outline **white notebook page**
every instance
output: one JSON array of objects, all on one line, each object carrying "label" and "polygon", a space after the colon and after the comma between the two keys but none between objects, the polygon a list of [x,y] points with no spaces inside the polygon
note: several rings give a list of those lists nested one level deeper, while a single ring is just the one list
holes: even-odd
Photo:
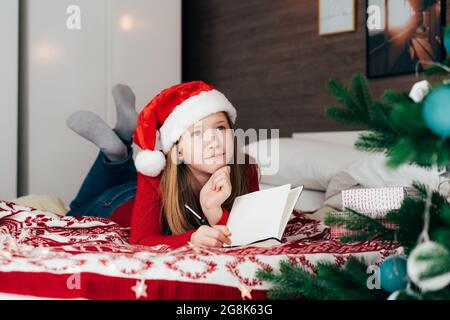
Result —
[{"label": "white notebook page", "polygon": [[291,184],[281,186],[249,194],[238,197],[234,202],[227,225],[231,233],[232,246],[246,245],[253,242],[271,237],[276,237],[280,238],[279,233],[283,232],[295,204],[301,192],[302,188],[297,188],[291,191]]},{"label": "white notebook page", "polygon": [[287,199],[282,221],[281,221],[279,230],[278,235],[278,239],[279,237],[280,241],[283,234],[293,210],[298,199],[303,189],[303,185],[290,191]]}]

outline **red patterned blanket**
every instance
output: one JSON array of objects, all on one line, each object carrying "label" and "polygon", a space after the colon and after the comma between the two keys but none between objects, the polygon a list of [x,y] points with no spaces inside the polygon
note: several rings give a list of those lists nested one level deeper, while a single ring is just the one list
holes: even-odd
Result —
[{"label": "red patterned blanket", "polygon": [[64,217],[8,202],[0,201],[0,294],[9,294],[48,298],[124,299],[265,299],[270,285],[253,277],[259,268],[271,268],[277,270],[280,260],[290,260],[314,271],[317,261],[322,260],[343,264],[352,256],[362,257],[370,264],[379,264],[385,257],[401,252],[401,247],[375,241],[352,244],[342,244],[330,238],[330,230],[320,222],[308,219],[304,214],[294,211],[285,233],[283,244],[271,247],[252,247],[225,249],[202,249],[187,245],[176,249],[163,245],[152,247],[129,245],[129,230],[105,219],[89,217]]}]

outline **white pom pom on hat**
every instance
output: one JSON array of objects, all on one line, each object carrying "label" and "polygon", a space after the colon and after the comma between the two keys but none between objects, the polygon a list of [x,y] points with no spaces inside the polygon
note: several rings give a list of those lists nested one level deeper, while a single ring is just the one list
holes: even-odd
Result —
[{"label": "white pom pom on hat", "polygon": [[135,164],[137,171],[147,176],[156,177],[162,172],[165,167],[166,161],[164,154],[160,151],[143,150],[138,153],[135,159]]},{"label": "white pom pom on hat", "polygon": [[[235,109],[225,96],[213,87],[202,81],[195,81],[175,85],[162,91],[151,100],[143,109],[140,113],[134,136],[134,141],[142,150],[137,155],[135,159],[135,164],[137,171],[144,175],[152,177],[156,177],[164,170],[166,162],[165,156],[186,130],[190,128],[193,124],[210,115],[219,112],[226,112],[231,122],[234,124],[236,120],[237,114]],[[161,142],[162,151],[156,150],[157,142]]]}]

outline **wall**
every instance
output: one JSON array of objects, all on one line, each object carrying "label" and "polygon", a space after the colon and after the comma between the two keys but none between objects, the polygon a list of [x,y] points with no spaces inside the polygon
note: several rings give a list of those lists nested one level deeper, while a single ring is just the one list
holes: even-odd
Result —
[{"label": "wall", "polygon": [[0,199],[11,199],[16,197],[17,185],[17,155],[18,141],[17,137],[18,127],[18,57],[19,42],[18,37],[19,24],[18,22],[19,16],[19,0],[2,0],[0,3],[0,41],[1,45],[0,56],[0,108],[1,112],[0,121],[0,193]]},{"label": "wall", "polygon": [[[76,110],[89,110],[97,113],[111,125],[115,125],[115,110],[111,90],[116,83],[127,83],[136,92],[138,111],[160,90],[181,81],[181,0],[175,0],[94,0],[26,0],[24,4],[23,22],[25,31],[24,44],[23,120],[23,147],[21,151],[21,194],[49,194],[61,197],[68,204],[75,195],[83,179],[98,153],[98,148],[67,129],[65,119]],[[70,15],[65,12],[69,5],[77,5],[81,10],[81,29],[69,30],[65,24]]]},{"label": "wall", "polygon": [[[348,130],[326,118],[322,115],[326,106],[335,103],[335,99],[325,91],[325,83],[329,77],[336,76],[347,82],[355,72],[366,72],[365,0],[357,0],[357,32],[327,36],[318,36],[318,0],[227,0],[183,0],[183,81],[202,79],[214,84],[229,97],[238,109],[238,126],[245,128],[279,128],[282,136],[288,136],[294,132]],[[379,96],[385,89],[400,90],[408,90],[416,80],[415,75],[407,75],[371,80],[370,85],[374,94]],[[450,3],[447,3],[447,15],[450,15]]]}]

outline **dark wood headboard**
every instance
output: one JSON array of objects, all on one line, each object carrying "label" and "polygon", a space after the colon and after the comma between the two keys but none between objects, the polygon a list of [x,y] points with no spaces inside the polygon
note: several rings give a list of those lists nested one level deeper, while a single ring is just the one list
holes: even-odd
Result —
[{"label": "dark wood headboard", "polygon": [[[238,128],[279,128],[281,136],[289,136],[294,132],[336,131],[350,129],[325,118],[323,114],[326,107],[335,103],[335,99],[325,90],[325,83],[329,77],[335,76],[347,82],[355,72],[365,72],[366,55],[365,20],[365,0],[357,0],[357,32],[325,36],[318,36],[318,0],[183,0],[183,81],[203,80],[214,85],[228,97],[238,110]],[[385,89],[408,90],[416,80],[414,75],[406,75],[370,80],[370,85],[374,94],[379,96]],[[447,14],[450,14],[450,8],[448,3]]]}]

